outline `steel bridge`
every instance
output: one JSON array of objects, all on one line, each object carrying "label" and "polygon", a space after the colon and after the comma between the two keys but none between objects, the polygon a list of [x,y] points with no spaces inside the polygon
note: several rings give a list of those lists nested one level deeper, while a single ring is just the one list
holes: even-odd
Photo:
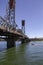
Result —
[{"label": "steel bridge", "polygon": [[22,29],[20,30],[19,28],[19,31],[16,27],[17,25],[15,21],[15,0],[9,0],[8,5],[8,7],[6,15],[7,15],[6,18],[7,19],[5,19],[0,16],[0,36],[6,36],[7,43],[7,47],[9,47],[10,45],[10,47],[14,46],[15,41],[20,40],[22,41],[22,43],[29,41],[29,37],[28,39],[27,35],[25,35],[25,22],[26,21],[22,20]]},{"label": "steel bridge", "polygon": [[10,44],[10,47],[14,45],[14,41],[21,40],[23,43],[26,39],[26,41],[29,41],[29,38],[23,33],[18,32],[16,28],[15,30],[11,24],[10,24],[0,16],[0,36],[6,36],[7,42],[7,44],[8,48]]},{"label": "steel bridge", "polygon": [[[16,30],[18,29],[14,29],[12,25],[10,24],[0,16],[0,34],[3,35],[7,36],[8,35],[10,34],[11,32],[11,34],[16,35],[16,34],[24,38],[24,37],[27,38],[29,38],[23,33],[21,33]],[[6,34],[2,34],[1,31],[3,31],[3,33],[6,33]],[[10,33],[8,34],[7,33]]]}]

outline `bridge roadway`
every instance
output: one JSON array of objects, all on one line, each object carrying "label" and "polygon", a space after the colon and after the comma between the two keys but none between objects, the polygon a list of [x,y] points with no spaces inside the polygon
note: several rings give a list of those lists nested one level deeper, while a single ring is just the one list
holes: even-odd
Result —
[{"label": "bridge roadway", "polygon": [[5,20],[0,16],[0,35],[5,36],[11,36],[12,35],[14,37],[18,37],[15,39],[20,38],[24,38],[29,39],[26,35],[21,33],[16,30],[14,30],[12,25],[8,22]]},{"label": "bridge roadway", "polygon": [[30,39],[24,34],[19,33],[17,30],[9,30],[9,31],[3,26],[1,26],[0,29],[0,35],[3,36],[13,36],[15,40],[20,39]]}]

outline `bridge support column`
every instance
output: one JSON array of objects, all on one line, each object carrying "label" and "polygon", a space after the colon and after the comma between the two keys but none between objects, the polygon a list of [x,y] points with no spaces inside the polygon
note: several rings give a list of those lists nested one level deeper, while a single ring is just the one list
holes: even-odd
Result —
[{"label": "bridge support column", "polygon": [[23,45],[25,43],[25,39],[22,39],[21,42]]},{"label": "bridge support column", "polygon": [[21,42],[22,44],[30,42],[30,40],[28,39],[22,39]]},{"label": "bridge support column", "polygon": [[8,36],[7,41],[7,48],[10,48],[15,46],[15,41],[13,36]]}]

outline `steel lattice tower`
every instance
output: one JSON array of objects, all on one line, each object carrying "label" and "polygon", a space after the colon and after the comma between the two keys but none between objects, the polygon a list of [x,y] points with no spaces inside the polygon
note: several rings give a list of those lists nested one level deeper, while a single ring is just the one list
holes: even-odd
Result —
[{"label": "steel lattice tower", "polygon": [[16,28],[15,17],[15,0],[9,0],[8,5],[9,5],[8,9],[9,13],[8,11],[8,17],[9,21],[15,30]]},{"label": "steel lattice tower", "polygon": [[25,35],[25,20],[22,20],[22,31]]}]

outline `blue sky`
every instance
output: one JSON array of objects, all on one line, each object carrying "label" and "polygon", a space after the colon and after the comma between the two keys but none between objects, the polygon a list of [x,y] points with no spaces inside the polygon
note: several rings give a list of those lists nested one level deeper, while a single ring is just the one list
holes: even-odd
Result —
[{"label": "blue sky", "polygon": [[[26,34],[30,37],[43,37],[43,0],[16,0],[16,9],[15,16],[16,14],[15,19],[15,20],[18,25],[18,27],[22,28],[21,27],[21,20],[24,19],[25,19],[26,23],[25,21],[26,25],[25,23],[25,28]],[[8,0],[0,0],[0,16],[4,17],[6,14],[6,8]]]}]

